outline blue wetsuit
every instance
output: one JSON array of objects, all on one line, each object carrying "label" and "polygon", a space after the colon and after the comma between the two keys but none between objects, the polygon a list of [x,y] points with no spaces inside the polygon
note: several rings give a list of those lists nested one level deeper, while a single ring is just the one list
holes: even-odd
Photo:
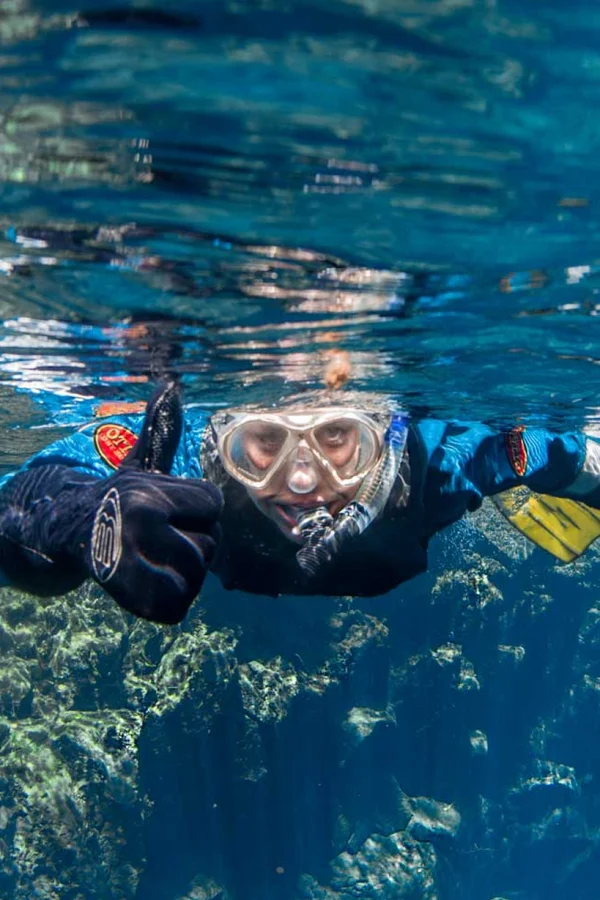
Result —
[{"label": "blue wetsuit", "polygon": [[213,475],[203,470],[203,447],[210,415],[194,406],[181,412],[179,426],[168,433],[166,451],[155,436],[160,433],[160,407],[165,395],[150,403],[149,415],[117,416],[98,420],[39,452],[17,472],[0,480],[0,564],[5,581],[41,594],[67,590],[91,575],[126,608],[139,615],[168,622],[181,620],[199,589],[209,565],[227,587],[262,593],[379,595],[427,568],[427,544],[434,534],[479,507],[483,498],[521,484],[545,494],[578,499],[600,509],[600,451],[597,442],[578,432],[558,434],[542,429],[496,431],[483,424],[423,420],[410,426],[403,477],[391,494],[383,514],[361,535],[348,543],[326,571],[311,579],[295,563],[296,546],[256,509],[241,484],[220,480],[218,489],[199,480]]}]

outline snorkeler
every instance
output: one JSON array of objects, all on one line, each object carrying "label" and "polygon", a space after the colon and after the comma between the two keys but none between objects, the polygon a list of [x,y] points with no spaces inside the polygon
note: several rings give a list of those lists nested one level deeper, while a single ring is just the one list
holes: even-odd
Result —
[{"label": "snorkeler", "polygon": [[352,395],[326,393],[277,408],[229,410],[210,415],[194,407],[183,410],[179,383],[168,379],[156,390],[143,416],[109,416],[45,448],[0,483],[0,567],[6,583],[42,596],[66,592],[91,576],[125,609],[141,617],[165,623],[181,622],[211,569],[226,587],[262,594],[379,595],[426,570],[428,541],[438,532],[480,506],[485,495],[501,495],[500,508],[515,526],[565,561],[578,555],[600,532],[595,510],[600,508],[600,443],[580,432],[558,434],[542,429],[514,428],[503,433],[484,425],[426,419],[411,423],[404,411],[358,404]]}]

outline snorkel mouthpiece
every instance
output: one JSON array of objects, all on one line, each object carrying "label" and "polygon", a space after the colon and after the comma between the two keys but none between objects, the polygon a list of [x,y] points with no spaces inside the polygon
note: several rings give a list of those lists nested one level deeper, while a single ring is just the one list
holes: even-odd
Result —
[{"label": "snorkel mouthpiece", "polygon": [[342,510],[335,520],[323,506],[299,516],[297,528],[305,542],[296,555],[297,562],[307,575],[314,576],[325,563],[329,562],[347,540],[362,533],[371,521],[368,512],[360,503],[352,502]]},{"label": "snorkel mouthpiece", "polygon": [[304,572],[310,576],[314,576],[320,567],[331,559],[331,555],[325,537],[331,530],[334,524],[334,520],[326,507],[323,506],[308,510],[299,516],[297,522],[297,530],[305,542],[296,555],[298,563]]}]

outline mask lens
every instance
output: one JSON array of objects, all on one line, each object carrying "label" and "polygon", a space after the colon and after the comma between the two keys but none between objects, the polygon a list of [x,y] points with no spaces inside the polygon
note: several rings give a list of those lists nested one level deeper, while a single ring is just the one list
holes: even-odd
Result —
[{"label": "mask lens", "polygon": [[[261,489],[269,485],[278,472],[286,473],[289,488],[297,493],[308,493],[314,489],[322,476],[342,486],[359,481],[380,458],[383,436],[382,424],[361,413],[335,415],[327,411],[308,411],[296,413],[240,416],[237,423],[221,425],[222,430],[219,447],[223,463],[230,475],[244,483]],[[218,419],[214,428],[219,433]]]},{"label": "mask lens", "polygon": [[278,461],[285,444],[288,432],[283,427],[271,422],[259,420],[243,424],[232,433],[227,449],[231,462],[236,469],[250,479],[261,480]]},{"label": "mask lens", "polygon": [[350,418],[341,418],[323,424],[314,429],[314,439],[320,453],[340,477],[348,478],[362,471],[374,462],[379,452],[379,443],[375,432],[364,423]]}]

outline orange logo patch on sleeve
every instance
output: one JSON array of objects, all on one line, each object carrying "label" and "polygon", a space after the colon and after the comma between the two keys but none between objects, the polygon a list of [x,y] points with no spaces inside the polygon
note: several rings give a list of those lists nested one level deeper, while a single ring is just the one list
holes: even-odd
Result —
[{"label": "orange logo patch on sleeve", "polygon": [[518,426],[509,431],[505,436],[505,442],[507,455],[512,468],[518,477],[523,477],[526,471],[528,458],[527,451],[523,434],[524,430],[524,426]]},{"label": "orange logo patch on sleeve", "polygon": [[119,466],[137,441],[137,437],[134,432],[124,426],[113,423],[105,423],[97,428],[94,433],[94,444],[97,451],[104,461],[114,468]]}]

